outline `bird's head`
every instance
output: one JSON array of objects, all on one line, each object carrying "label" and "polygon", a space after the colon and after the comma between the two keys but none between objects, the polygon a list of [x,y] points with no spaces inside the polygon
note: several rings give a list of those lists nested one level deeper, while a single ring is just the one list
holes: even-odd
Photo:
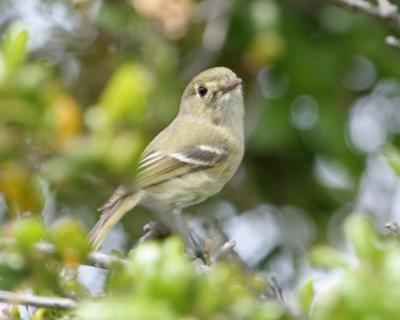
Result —
[{"label": "bird's head", "polygon": [[223,67],[215,67],[204,71],[200,73],[191,80],[184,91],[181,103],[181,113],[188,113],[195,116],[211,116],[214,122],[222,122],[226,117],[228,121],[231,116],[237,117],[239,116],[243,117],[243,104],[242,81],[234,72],[227,68]]}]

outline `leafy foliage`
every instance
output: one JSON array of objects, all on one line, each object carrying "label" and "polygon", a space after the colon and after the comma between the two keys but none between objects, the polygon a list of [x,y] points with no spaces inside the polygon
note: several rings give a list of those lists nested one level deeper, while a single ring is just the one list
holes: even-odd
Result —
[{"label": "leafy foliage", "polygon": [[400,246],[399,239],[395,236],[382,236],[375,231],[370,221],[358,214],[350,217],[346,223],[346,233],[352,244],[356,256],[354,261],[348,259],[346,264],[334,262],[340,254],[333,251],[327,255],[323,255],[315,252],[313,260],[331,267],[341,265],[339,280],[329,288],[316,295],[311,318],[316,319],[361,319],[365,317],[375,317],[379,319],[388,319],[397,317],[400,311],[397,302],[400,294],[399,283],[399,274],[397,266],[400,258]]},{"label": "leafy foliage", "polygon": [[184,256],[182,242],[176,238],[172,238],[161,244],[153,243],[145,244],[133,250],[129,256],[127,265],[111,273],[108,283],[108,292],[110,296],[99,301],[85,303],[78,309],[77,314],[80,319],[125,319],[127,314],[134,318],[147,319],[173,319],[190,317],[200,319],[283,319],[283,311],[279,305],[273,301],[259,302],[257,297],[265,290],[266,281],[256,275],[247,275],[235,265],[227,263],[219,264],[207,272],[196,270],[195,265]]},{"label": "leafy foliage", "polygon": [[[0,240],[3,248],[0,269],[1,288],[15,289],[29,285],[35,292],[57,295],[73,295],[82,300],[77,309],[66,314],[81,319],[125,319],[128,313],[132,318],[149,319],[172,319],[183,318],[206,319],[290,319],[297,318],[276,301],[270,298],[261,298],[269,289],[267,280],[259,273],[249,272],[230,260],[218,263],[211,267],[196,264],[185,256],[182,243],[176,236],[161,242],[149,242],[132,249],[124,263],[115,263],[109,270],[104,290],[107,296],[93,300],[79,283],[65,275],[65,268],[77,268],[76,255],[63,249],[67,245],[76,253],[79,247],[87,249],[87,243],[79,227],[72,221],[68,221],[51,230],[52,236],[46,237],[43,226],[37,219],[25,219],[3,228]],[[355,256],[345,256],[337,249],[319,246],[311,250],[311,262],[326,269],[337,269],[337,279],[324,289],[316,290],[312,280],[307,281],[300,290],[295,303],[301,306],[302,313],[312,319],[350,319],[374,316],[380,319],[395,318],[400,311],[398,306],[400,278],[398,268],[400,256],[400,242],[397,235],[382,235],[377,233],[368,219],[363,214],[354,214],[346,222],[346,234]],[[42,252],[36,244],[44,239],[52,240],[57,249],[55,253]],[[51,309],[41,308],[35,314],[36,319],[45,319],[52,313]],[[54,310],[52,317],[63,312]],[[36,231],[32,236],[27,230]],[[75,239],[72,247],[69,239]],[[18,240],[11,245],[12,238]]]}]

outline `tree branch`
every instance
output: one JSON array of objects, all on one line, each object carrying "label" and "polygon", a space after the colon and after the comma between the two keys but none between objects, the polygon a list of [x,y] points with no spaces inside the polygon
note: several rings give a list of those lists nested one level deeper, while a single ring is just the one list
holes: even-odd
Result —
[{"label": "tree branch", "polygon": [[399,225],[395,222],[389,222],[387,223],[383,226],[395,235],[399,235],[400,233],[400,229]]},{"label": "tree branch", "polygon": [[378,2],[378,6],[380,10],[381,14],[385,15],[385,16],[396,13],[397,11],[397,6],[393,4],[388,0],[377,0]]},{"label": "tree branch", "polygon": [[397,9],[397,6],[394,5],[387,0],[383,1],[379,1],[379,6],[373,5],[372,3],[362,0],[328,0],[332,3],[347,10],[353,11],[379,20],[384,21],[399,30],[400,30],[400,16]]},{"label": "tree branch", "polygon": [[215,251],[215,252],[211,257],[211,263],[213,264],[217,261],[222,257],[226,255],[232,251],[236,245],[236,242],[233,240],[228,240],[219,248]]},{"label": "tree branch", "polygon": [[390,46],[398,50],[400,50],[400,39],[397,38],[391,35],[385,38],[385,43]]},{"label": "tree branch", "polygon": [[[126,264],[126,260],[113,256],[105,254],[98,252],[90,252],[87,257],[87,261],[90,265],[98,267],[105,269],[108,269],[112,264],[117,263]],[[36,244],[36,248],[42,252],[50,254],[54,254],[56,252],[56,248],[51,244],[46,242]]]},{"label": "tree branch", "polygon": [[77,302],[75,300],[67,298],[62,298],[48,297],[35,295],[28,293],[18,293],[0,290],[0,301],[5,303],[26,305],[38,307],[52,308],[63,309],[69,309],[77,307]]}]

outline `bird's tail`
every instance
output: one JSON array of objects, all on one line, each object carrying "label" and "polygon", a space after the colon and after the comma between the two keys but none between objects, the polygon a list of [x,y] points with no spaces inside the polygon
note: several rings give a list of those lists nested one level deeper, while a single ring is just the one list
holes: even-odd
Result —
[{"label": "bird's tail", "polygon": [[92,245],[93,250],[97,250],[101,245],[104,239],[110,230],[124,215],[126,213],[137,205],[143,197],[144,193],[143,191],[139,191],[135,193],[119,193],[118,190],[115,193],[105,205],[99,209],[102,213],[99,220],[96,224],[91,230],[89,234],[89,238]]}]

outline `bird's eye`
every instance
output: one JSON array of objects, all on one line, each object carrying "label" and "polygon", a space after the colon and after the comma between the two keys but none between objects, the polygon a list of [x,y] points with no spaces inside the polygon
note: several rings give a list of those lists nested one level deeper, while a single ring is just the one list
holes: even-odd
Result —
[{"label": "bird's eye", "polygon": [[199,95],[201,96],[199,97],[204,97],[207,93],[208,92],[207,88],[203,87],[205,86],[199,86],[197,90]]}]

